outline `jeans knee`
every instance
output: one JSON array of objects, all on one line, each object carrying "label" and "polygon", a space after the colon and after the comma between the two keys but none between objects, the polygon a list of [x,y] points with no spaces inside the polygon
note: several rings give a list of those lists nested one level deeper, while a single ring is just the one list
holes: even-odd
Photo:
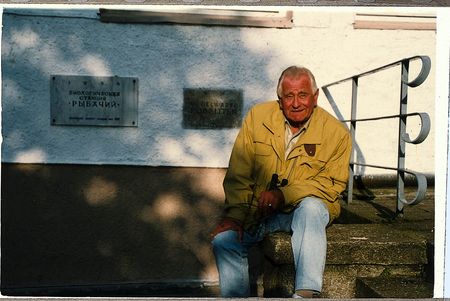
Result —
[{"label": "jeans knee", "polygon": [[294,219],[296,219],[322,221],[327,224],[329,219],[329,215],[328,210],[325,204],[320,199],[316,198],[308,197],[301,201],[298,206],[294,215]]},{"label": "jeans knee", "polygon": [[218,251],[219,250],[224,250],[232,248],[238,241],[237,236],[238,234],[234,231],[223,231],[225,232],[218,233],[214,238],[212,241],[212,244],[214,252]]}]

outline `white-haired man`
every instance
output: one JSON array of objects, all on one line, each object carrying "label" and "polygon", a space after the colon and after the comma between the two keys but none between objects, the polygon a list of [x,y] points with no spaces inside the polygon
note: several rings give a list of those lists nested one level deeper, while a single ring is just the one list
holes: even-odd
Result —
[{"label": "white-haired man", "polygon": [[291,66],[283,71],[279,79],[277,88],[278,100],[255,105],[248,113],[236,139],[223,185],[226,197],[225,204],[224,217],[212,233],[213,248],[219,273],[221,293],[222,297],[248,297],[250,292],[248,265],[248,249],[262,240],[267,233],[278,231],[292,232],[292,247],[296,272],[294,297],[311,297],[321,292],[326,253],[326,228],[340,213],[339,197],[346,187],[352,142],[348,131],[342,123],[317,105],[319,91],[314,76],[306,67]]}]

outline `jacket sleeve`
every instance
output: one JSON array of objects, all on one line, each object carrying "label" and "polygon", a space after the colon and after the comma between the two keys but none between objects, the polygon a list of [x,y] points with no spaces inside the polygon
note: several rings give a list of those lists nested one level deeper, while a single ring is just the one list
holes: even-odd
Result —
[{"label": "jacket sleeve", "polygon": [[231,155],[228,168],[224,180],[223,185],[226,199],[225,202],[225,216],[244,221],[246,216],[249,212],[253,194],[254,181],[252,177],[254,168],[254,152],[252,122],[252,114],[251,110],[245,119],[236,139]]},{"label": "jacket sleeve", "polygon": [[339,195],[345,190],[348,181],[349,173],[349,164],[352,147],[351,137],[349,132],[346,130],[336,144],[336,146],[329,159],[324,166],[314,176],[299,182],[295,182],[281,189],[285,197],[287,204],[295,205],[301,199],[308,196],[314,196],[328,201],[333,203],[337,200]]}]

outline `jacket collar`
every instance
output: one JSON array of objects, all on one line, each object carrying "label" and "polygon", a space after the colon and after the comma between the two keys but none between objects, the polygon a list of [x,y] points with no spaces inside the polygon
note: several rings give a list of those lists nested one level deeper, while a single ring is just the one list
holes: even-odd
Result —
[{"label": "jacket collar", "polygon": [[283,114],[277,102],[277,106],[275,107],[274,105],[274,109],[271,114],[267,114],[263,122],[264,126],[276,137],[281,136],[279,137],[284,137],[284,121],[285,119]]},{"label": "jacket collar", "polygon": [[323,121],[324,123],[323,114],[323,109],[317,106],[314,110],[312,115],[311,116],[311,121],[307,129],[303,135],[299,140],[302,144],[320,144],[322,143],[323,135]]},{"label": "jacket collar", "polygon": [[267,114],[263,122],[264,126],[274,135],[271,138],[271,143],[277,155],[280,159],[284,158],[285,147],[284,142],[285,119],[283,114],[279,106],[277,101],[271,114]]}]

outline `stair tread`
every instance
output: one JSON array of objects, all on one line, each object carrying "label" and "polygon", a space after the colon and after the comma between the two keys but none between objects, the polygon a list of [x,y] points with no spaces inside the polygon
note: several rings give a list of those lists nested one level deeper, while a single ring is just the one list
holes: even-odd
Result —
[{"label": "stair tread", "polygon": [[433,298],[433,283],[427,282],[420,278],[390,277],[375,277],[373,278],[357,278],[357,297],[364,298],[405,298],[409,299],[426,298]]},{"label": "stair tread", "polygon": [[[425,264],[427,261],[426,253],[427,249],[427,238],[422,234],[406,229],[398,228],[394,225],[376,224],[337,224],[330,227],[327,231],[328,242],[327,253],[327,264]],[[293,260],[289,234],[285,233],[273,233],[264,240],[263,246],[264,254],[276,264],[290,264]]]}]

